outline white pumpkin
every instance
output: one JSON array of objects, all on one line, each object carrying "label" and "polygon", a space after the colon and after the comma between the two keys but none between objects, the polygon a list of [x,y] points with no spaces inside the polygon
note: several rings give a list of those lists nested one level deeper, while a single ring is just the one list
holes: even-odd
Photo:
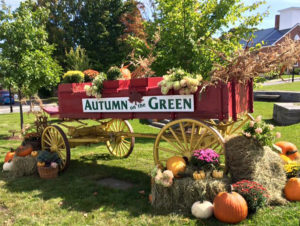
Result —
[{"label": "white pumpkin", "polygon": [[11,161],[12,162],[7,162],[3,164],[3,171],[11,171],[12,170],[13,162]]},{"label": "white pumpkin", "polygon": [[192,215],[196,217],[196,218],[205,219],[206,219],[212,216],[213,214],[213,204],[211,202],[207,201],[203,201],[203,203],[202,203],[199,201],[198,201],[194,203],[191,208]]}]

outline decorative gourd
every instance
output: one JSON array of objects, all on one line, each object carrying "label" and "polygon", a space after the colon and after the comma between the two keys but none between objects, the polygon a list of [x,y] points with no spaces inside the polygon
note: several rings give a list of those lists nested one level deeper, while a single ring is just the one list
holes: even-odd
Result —
[{"label": "decorative gourd", "polygon": [[194,203],[191,208],[192,215],[196,217],[196,218],[205,219],[210,218],[213,214],[213,208],[214,208],[212,203],[208,201],[203,201],[203,203],[202,203],[199,201],[198,201]]},{"label": "decorative gourd", "polygon": [[3,165],[3,171],[11,171],[13,166],[13,162],[5,162]]},{"label": "decorative gourd", "polygon": [[7,154],[6,154],[4,162],[8,162],[12,160],[15,154],[15,152],[7,152]]},{"label": "decorative gourd", "polygon": [[18,147],[17,151],[16,149],[16,155],[22,157],[26,157],[24,156],[30,155],[33,150],[32,146],[30,145],[27,145],[23,146]]},{"label": "decorative gourd", "polygon": [[219,179],[223,178],[223,171],[213,170],[212,175],[213,178]]},{"label": "decorative gourd", "polygon": [[285,155],[281,154],[280,153],[280,157],[282,160],[283,164],[287,164],[292,161],[291,160],[291,159]]},{"label": "decorative gourd", "polygon": [[167,161],[166,165],[168,170],[171,170],[174,176],[175,177],[179,177],[178,174],[178,173],[182,172],[182,173],[184,172],[186,167],[186,163],[184,159],[185,158],[183,158],[179,156],[174,156],[170,158]]},{"label": "decorative gourd", "polygon": [[131,73],[129,69],[128,68],[129,65],[121,67],[120,72],[121,70],[122,77],[125,79],[131,79]]},{"label": "decorative gourd", "polygon": [[245,219],[246,219],[248,212],[248,208],[247,203],[243,197],[239,194],[235,192],[230,193],[224,192],[220,192],[214,199],[214,214],[217,219],[223,222],[228,223],[236,223],[240,222]]},{"label": "decorative gourd", "polygon": [[289,179],[284,189],[284,192],[287,199],[291,201],[300,201],[300,178],[299,178],[294,177]]},{"label": "decorative gourd", "polygon": [[38,156],[38,152],[36,151],[32,151],[31,154],[32,157],[37,157]]},{"label": "decorative gourd", "polygon": [[45,166],[45,162],[37,162],[37,166],[40,167],[44,167]]},{"label": "decorative gourd", "polygon": [[278,146],[282,149],[282,154],[285,155],[291,159],[291,160],[300,159],[300,154],[298,153],[296,145],[295,145],[292,143],[285,141],[281,141],[274,144]]},{"label": "decorative gourd", "polygon": [[193,174],[193,178],[196,180],[200,180],[205,178],[206,176],[204,171],[202,170],[198,172],[196,170]]}]

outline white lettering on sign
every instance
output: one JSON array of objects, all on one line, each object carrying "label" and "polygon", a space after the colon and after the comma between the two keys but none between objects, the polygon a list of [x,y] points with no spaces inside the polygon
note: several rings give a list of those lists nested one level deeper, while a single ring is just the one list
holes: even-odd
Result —
[{"label": "white lettering on sign", "polygon": [[106,98],[102,98],[98,99],[94,98],[90,98],[82,99],[83,112],[144,112],[194,112],[194,95],[171,95],[169,96],[144,96],[141,102],[130,102],[128,97]]}]

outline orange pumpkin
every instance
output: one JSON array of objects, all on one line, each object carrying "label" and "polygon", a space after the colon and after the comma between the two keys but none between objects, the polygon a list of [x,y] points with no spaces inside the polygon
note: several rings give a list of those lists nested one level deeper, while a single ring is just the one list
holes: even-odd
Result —
[{"label": "orange pumpkin", "polygon": [[120,70],[121,73],[123,78],[126,79],[131,79],[131,73],[129,69],[128,68],[129,65],[125,66],[123,66]]},{"label": "orange pumpkin", "polygon": [[214,199],[214,214],[217,219],[223,222],[228,223],[236,223],[240,222],[245,219],[246,219],[248,212],[248,208],[247,203],[243,197],[239,194],[235,192],[230,193],[224,192],[220,192]]},{"label": "orange pumpkin", "polygon": [[289,179],[284,189],[284,192],[287,199],[291,201],[300,201],[300,178],[299,178],[294,177]]},{"label": "orange pumpkin", "polygon": [[291,160],[300,159],[300,154],[298,153],[296,145],[295,145],[292,143],[284,141],[281,141],[274,144],[278,146],[282,149],[282,154],[285,155],[291,159]]},{"label": "orange pumpkin", "polygon": [[30,155],[33,150],[32,146],[30,145],[27,145],[23,146],[18,147],[17,151],[16,149],[16,155],[22,157],[26,157],[24,156]]},{"label": "orange pumpkin", "polygon": [[174,156],[170,158],[167,161],[166,165],[168,170],[171,170],[174,176],[175,177],[179,177],[177,173],[184,172],[186,167],[186,163],[184,159],[185,158],[183,158],[179,156]]},{"label": "orange pumpkin", "polygon": [[32,151],[31,154],[32,157],[37,157],[38,156],[38,152],[36,151]]},{"label": "orange pumpkin", "polygon": [[6,154],[4,162],[8,162],[12,160],[15,154],[15,152],[7,152],[7,154]]},{"label": "orange pumpkin", "polygon": [[45,166],[45,162],[37,162],[37,166],[40,167],[44,167]]}]

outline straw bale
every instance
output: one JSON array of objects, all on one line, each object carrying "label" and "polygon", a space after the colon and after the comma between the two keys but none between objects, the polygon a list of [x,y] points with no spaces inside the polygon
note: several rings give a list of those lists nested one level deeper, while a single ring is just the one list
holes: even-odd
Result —
[{"label": "straw bale", "polygon": [[225,151],[226,161],[227,167],[231,177],[233,183],[244,179],[248,180],[255,181],[263,185],[268,191],[270,197],[269,200],[269,204],[285,204],[286,202],[282,195],[282,191],[286,183],[286,177],[284,169],[280,158],[278,154],[274,152],[268,147],[263,147],[258,144],[255,140],[248,138],[244,136],[235,136],[228,139],[225,144]]},{"label": "straw bale", "polygon": [[36,158],[31,156],[32,155],[29,155],[24,157],[14,156],[14,157],[12,161],[13,163],[12,170],[6,173],[6,176],[9,177],[13,177],[13,178],[25,176],[32,175],[37,173],[37,162]]},{"label": "straw bale", "polygon": [[194,202],[199,201],[207,200],[212,202],[214,198],[218,193],[222,191],[226,191],[226,187],[230,184],[229,178],[217,179],[210,178],[202,180],[195,180],[191,177],[187,177],[179,179],[174,179],[174,182],[172,186],[168,188],[162,186],[154,183],[152,185],[152,204],[155,209],[159,211],[172,212],[185,213],[189,213],[191,207]]}]

